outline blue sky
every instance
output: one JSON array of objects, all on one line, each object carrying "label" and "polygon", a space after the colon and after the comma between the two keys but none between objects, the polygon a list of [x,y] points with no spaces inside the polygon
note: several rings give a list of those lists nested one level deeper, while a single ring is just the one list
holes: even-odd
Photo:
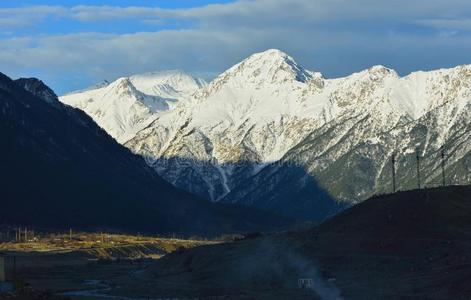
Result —
[{"label": "blue sky", "polygon": [[[85,22],[52,14],[43,20],[27,27],[16,27],[14,34],[16,36],[22,36],[34,34],[46,34],[53,35],[84,32],[86,31],[93,32],[116,33],[122,34],[142,31],[150,31],[181,28],[182,24],[170,22],[161,25],[136,22],[136,18],[125,18],[118,20],[104,20],[106,21],[95,20],[91,22]],[[93,6],[98,7],[102,6],[125,7],[157,7],[167,9],[180,9],[200,7],[212,4],[222,4],[234,1],[200,0],[173,0],[169,1],[143,0],[134,0],[98,1],[90,0],[86,1],[82,0],[56,1],[37,1],[11,1],[10,3],[0,4],[0,8],[21,8],[39,6],[65,6],[71,8],[77,6]]]},{"label": "blue sky", "polygon": [[227,3],[233,1],[203,0],[119,0],[107,1],[85,0],[52,0],[48,1],[44,0],[37,0],[23,1],[9,1],[9,3],[2,3],[1,7],[16,7],[38,5],[57,5],[72,6],[81,5],[100,6],[104,5],[119,6],[155,6],[165,8],[183,8],[203,6],[204,5],[218,3]]},{"label": "blue sky", "polygon": [[0,6],[0,71],[12,77],[33,76],[41,78],[60,94],[91,85],[104,79],[111,80],[131,74],[158,70],[181,69],[208,80],[254,52],[277,48],[290,54],[305,68],[321,72],[327,77],[339,77],[379,64],[392,68],[404,75],[416,70],[428,70],[471,63],[471,2],[462,0],[400,0],[392,1],[370,0],[275,0],[193,1],[186,0],[158,1],[134,0],[98,1],[84,0],[62,1],[1,1]]}]

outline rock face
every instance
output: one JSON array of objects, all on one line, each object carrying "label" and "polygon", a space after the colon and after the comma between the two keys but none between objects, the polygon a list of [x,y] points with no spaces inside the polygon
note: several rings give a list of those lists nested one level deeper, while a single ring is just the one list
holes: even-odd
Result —
[{"label": "rock face", "polygon": [[[326,79],[319,73],[308,71],[296,63],[292,57],[278,50],[270,50],[253,55],[229,69],[207,85],[194,86],[194,92],[182,94],[169,108],[151,112],[151,106],[143,100],[137,101],[148,111],[135,117],[146,122],[128,138],[122,139],[116,132],[120,127],[104,121],[95,112],[110,106],[99,98],[89,97],[89,102],[101,108],[96,110],[81,104],[88,100],[81,94],[72,94],[60,100],[85,110],[112,135],[134,152],[143,155],[148,163],[169,182],[213,201],[245,204],[277,211],[286,215],[313,220],[321,220],[344,207],[361,201],[377,193],[389,192],[392,188],[391,156],[396,153],[397,187],[402,190],[416,188],[416,148],[421,159],[420,168],[423,185],[434,186],[441,184],[441,150],[446,151],[446,184],[465,184],[471,182],[471,66],[460,66],[452,69],[413,73],[405,77],[399,77],[395,71],[382,66],[376,66],[344,78]],[[110,101],[125,111],[125,115],[134,115],[134,111],[117,104],[120,98],[112,97]],[[140,93],[153,96],[165,97],[136,87],[133,97]],[[101,93],[104,89],[98,89],[92,93]]]}]

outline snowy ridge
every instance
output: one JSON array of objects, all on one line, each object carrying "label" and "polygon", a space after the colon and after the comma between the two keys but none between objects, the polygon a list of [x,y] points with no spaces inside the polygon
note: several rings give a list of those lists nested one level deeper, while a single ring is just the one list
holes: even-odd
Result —
[{"label": "snowy ridge", "polygon": [[130,80],[137,89],[142,92],[149,95],[154,95],[166,98],[177,99],[186,98],[192,95],[193,93],[207,84],[204,80],[193,77],[179,70],[172,70],[174,71],[154,72],[131,76]]},{"label": "snowy ridge", "polygon": [[121,78],[113,82],[90,89],[68,94],[60,98],[61,102],[83,110],[88,114],[103,128],[120,143],[124,143],[134,137],[136,133],[150,125],[154,121],[163,113],[172,109],[197,90],[206,84],[203,80],[192,77],[179,71],[149,73]]},{"label": "snowy ridge", "polygon": [[[455,175],[453,183],[470,183],[471,117],[471,65],[428,72],[416,72],[401,78],[395,71],[382,66],[376,66],[343,78],[326,79],[320,73],[306,70],[288,55],[278,50],[269,50],[254,55],[232,67],[208,84],[186,77],[148,74],[133,76],[129,80],[135,88],[125,99],[108,91],[114,84],[84,97],[80,94],[63,97],[61,101],[83,109],[104,128],[134,152],[143,155],[159,174],[175,185],[216,201],[234,202],[265,207],[279,202],[275,191],[297,187],[293,192],[301,203],[313,201],[312,186],[313,180],[329,192],[337,201],[358,202],[375,193],[388,191],[391,179],[388,164],[392,152],[398,152],[399,187],[404,189],[413,188],[411,154],[419,143],[423,157],[423,171],[428,180],[425,184],[436,185],[440,174],[436,161],[439,149],[446,146],[448,153],[448,165]],[[305,171],[294,174],[285,167],[294,163]],[[162,98],[139,99],[138,92]],[[285,206],[297,205],[289,198]],[[132,115],[134,123],[127,120]]]}]

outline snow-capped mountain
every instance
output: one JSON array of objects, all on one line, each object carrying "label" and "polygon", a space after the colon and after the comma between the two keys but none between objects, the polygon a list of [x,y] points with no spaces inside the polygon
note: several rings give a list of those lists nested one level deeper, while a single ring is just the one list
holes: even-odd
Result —
[{"label": "snow-capped mountain", "polygon": [[163,179],[138,156],[119,144],[82,111],[60,103],[54,92],[40,80],[33,78],[23,78],[14,81],[0,72],[0,133],[6,142],[0,148],[1,181],[0,197],[1,201],[0,218],[2,224],[16,224],[63,230],[65,224],[81,230],[109,229],[130,232],[146,232],[166,234],[177,233],[187,236],[195,234],[209,237],[229,233],[278,230],[290,227],[294,222],[274,214],[246,207],[210,203],[194,195],[176,188]]},{"label": "snow-capped mountain", "polygon": [[111,83],[100,84],[95,87],[66,95],[60,98],[61,102],[83,110],[93,117],[95,121],[120,143],[124,143],[134,137],[136,133],[150,125],[161,113],[171,110],[180,102],[188,98],[197,90],[207,84],[203,80],[193,77],[180,71],[168,71],[143,74],[121,78]]},{"label": "snow-capped mountain", "polygon": [[203,79],[197,78],[178,70],[173,70],[171,71],[157,72],[135,75],[130,77],[130,80],[138,90],[148,95],[158,96],[163,98],[179,100],[187,98],[193,94],[197,90],[207,85],[207,84]]},{"label": "snow-capped mountain", "polygon": [[[436,185],[441,182],[440,153],[444,146],[447,158],[446,169],[448,183],[463,184],[471,182],[471,94],[471,66],[460,66],[453,69],[413,73],[402,78],[394,71],[382,66],[376,66],[344,78],[326,79],[319,73],[306,70],[295,62],[293,58],[278,50],[270,50],[254,55],[229,69],[214,80],[171,108],[153,110],[149,102],[137,101],[147,109],[147,113],[138,113],[118,103],[119,97],[109,97],[122,114],[110,112],[109,116],[136,115],[146,120],[145,126],[137,127],[129,138],[119,140],[131,150],[144,156],[159,174],[175,185],[215,201],[240,203],[275,210],[286,215],[319,220],[336,211],[344,204],[356,203],[374,194],[391,190],[391,174],[390,157],[396,152],[399,189],[415,188],[415,148],[420,149],[422,185]],[[118,125],[103,122],[95,112],[104,110],[109,105],[99,97],[90,97],[90,102],[97,104],[95,108],[74,104],[74,99],[81,96],[72,94],[60,100],[85,110],[104,128],[112,134],[122,129]]]}]

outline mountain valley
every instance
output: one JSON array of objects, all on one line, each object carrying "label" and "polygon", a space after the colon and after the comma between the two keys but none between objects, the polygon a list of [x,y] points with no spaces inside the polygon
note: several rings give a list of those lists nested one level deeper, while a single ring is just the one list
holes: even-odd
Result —
[{"label": "mountain valley", "polygon": [[343,78],[325,79],[322,74],[304,69],[290,56],[278,50],[268,50],[253,55],[221,74],[209,84],[179,71],[156,73],[120,79],[104,87],[85,92],[73,93],[60,97],[61,101],[83,110],[111,135],[134,153],[138,154],[166,180],[176,186],[214,202],[235,203],[271,210],[289,217],[320,222],[349,206],[360,202],[374,195],[392,191],[391,157],[396,156],[397,190],[417,189],[416,154],[420,155],[421,186],[438,186],[442,184],[441,153],[445,154],[446,184],[469,184],[471,180],[471,103],[470,99],[471,67],[466,66],[427,72],[416,72],[401,78],[395,71],[379,65]]}]

